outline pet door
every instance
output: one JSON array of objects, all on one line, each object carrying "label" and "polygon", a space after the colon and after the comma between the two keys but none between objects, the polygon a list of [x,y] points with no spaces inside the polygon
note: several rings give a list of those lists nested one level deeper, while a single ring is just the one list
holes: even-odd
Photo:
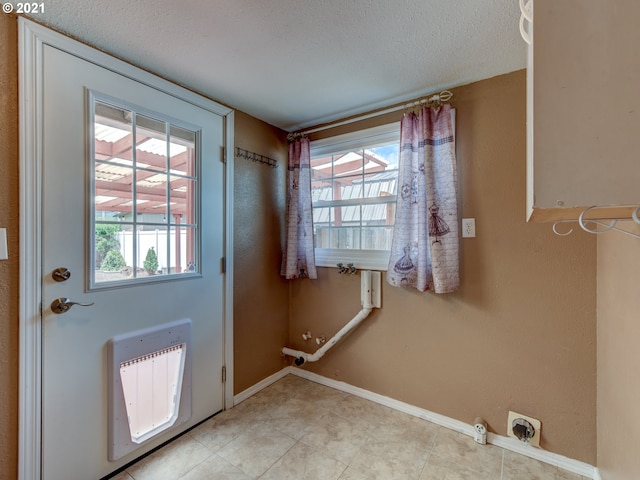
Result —
[{"label": "pet door", "polygon": [[190,346],[190,320],[183,320],[115,337],[109,341],[110,393],[110,424],[109,459],[113,461],[136,449],[140,444],[177,424],[184,423],[191,417]]}]

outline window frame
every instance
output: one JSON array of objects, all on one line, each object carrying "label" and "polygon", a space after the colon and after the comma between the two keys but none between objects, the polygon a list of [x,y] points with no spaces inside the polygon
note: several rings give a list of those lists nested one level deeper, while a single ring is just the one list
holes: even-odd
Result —
[{"label": "window frame", "polygon": [[[311,159],[319,156],[337,154],[358,149],[388,144],[395,142],[400,143],[400,121],[316,140],[310,142],[310,155]],[[353,263],[354,268],[381,271],[387,271],[390,254],[390,250],[344,249],[318,248],[314,246],[316,266],[337,268],[338,263],[344,264]],[[339,206],[345,201],[337,200],[334,206],[332,201],[323,201],[322,207]],[[386,197],[386,203],[395,204],[396,195]],[[366,198],[357,204],[362,205],[373,202],[370,198]]]},{"label": "window frame", "polygon": [[[202,277],[201,265],[202,261],[201,202],[202,162],[202,130],[197,126],[189,123],[110,96],[94,90],[87,90],[87,119],[88,125],[87,150],[89,169],[89,181],[87,187],[88,200],[87,211],[89,229],[87,233],[87,264],[89,268],[86,274],[86,288],[88,292],[127,287],[152,283],[158,283]],[[166,219],[163,223],[157,222],[139,221],[135,214],[132,221],[119,221],[97,220],[95,195],[96,191],[95,128],[96,104],[103,104],[118,109],[125,109],[133,112],[134,118],[139,115],[165,123],[167,136],[170,137],[170,127],[174,126],[194,133],[194,171],[192,177],[195,181],[193,223],[176,224],[170,220],[170,207],[168,203]],[[169,264],[171,257],[169,247],[171,228],[176,226],[194,228],[194,254],[197,259],[195,272],[188,271],[177,274],[167,274],[99,282],[95,278],[95,251],[96,239],[95,224],[114,225],[128,225],[133,227],[133,239],[134,249],[138,240],[135,235],[137,225],[167,227],[167,244]],[[132,210],[136,214],[137,188],[135,181],[132,187]],[[168,178],[181,175],[171,174],[169,163],[165,171],[158,174],[166,174]],[[136,126],[134,121],[132,133],[135,137]],[[169,194],[167,190],[167,201],[169,202]],[[132,168],[136,170],[135,161]]]}]

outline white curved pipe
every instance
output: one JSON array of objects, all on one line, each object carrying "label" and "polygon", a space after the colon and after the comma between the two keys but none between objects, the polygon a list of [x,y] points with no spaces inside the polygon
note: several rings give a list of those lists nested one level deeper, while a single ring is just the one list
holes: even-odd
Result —
[{"label": "white curved pipe", "polygon": [[[319,349],[312,354],[284,347],[282,353],[289,356],[295,357],[295,364],[299,366],[306,362],[313,362],[317,361],[331,348],[352,330],[358,326],[371,312],[374,307],[372,299],[372,272],[364,269],[361,273],[361,296],[362,310]],[[379,284],[376,288],[379,290]],[[378,279],[375,283],[379,283]]]},{"label": "white curved pipe", "polygon": [[319,349],[312,354],[284,347],[282,353],[296,358],[296,365],[301,365],[306,362],[316,362],[331,348],[352,330],[356,327],[371,313],[372,309],[370,302],[369,304],[364,306],[360,312]]}]

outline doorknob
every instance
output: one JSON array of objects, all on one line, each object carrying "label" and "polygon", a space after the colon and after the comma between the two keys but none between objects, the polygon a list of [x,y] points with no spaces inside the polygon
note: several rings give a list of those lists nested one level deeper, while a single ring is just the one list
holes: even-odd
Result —
[{"label": "doorknob", "polygon": [[54,313],[59,314],[66,313],[72,306],[76,305],[86,307],[94,305],[94,303],[84,304],[78,302],[74,302],[67,298],[56,298],[51,304],[51,309]]}]

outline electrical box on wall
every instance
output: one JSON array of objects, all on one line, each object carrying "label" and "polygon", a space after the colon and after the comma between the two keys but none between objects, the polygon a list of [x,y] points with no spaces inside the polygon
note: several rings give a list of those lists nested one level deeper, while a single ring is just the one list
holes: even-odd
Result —
[{"label": "electrical box on wall", "polygon": [[507,432],[508,436],[515,438],[523,442],[536,447],[540,447],[541,429],[541,422],[538,420],[515,412],[509,411],[508,419]]}]

